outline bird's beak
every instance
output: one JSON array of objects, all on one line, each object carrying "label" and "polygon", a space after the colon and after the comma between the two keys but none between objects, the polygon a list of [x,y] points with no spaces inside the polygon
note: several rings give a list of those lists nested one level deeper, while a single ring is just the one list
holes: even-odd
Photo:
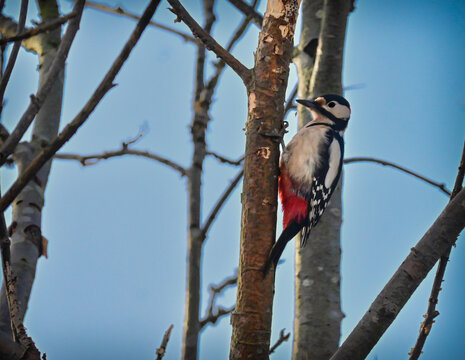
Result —
[{"label": "bird's beak", "polygon": [[309,107],[309,108],[318,110],[321,109],[322,106],[326,104],[326,100],[322,97],[319,97],[314,100],[297,99],[296,101],[304,106]]}]

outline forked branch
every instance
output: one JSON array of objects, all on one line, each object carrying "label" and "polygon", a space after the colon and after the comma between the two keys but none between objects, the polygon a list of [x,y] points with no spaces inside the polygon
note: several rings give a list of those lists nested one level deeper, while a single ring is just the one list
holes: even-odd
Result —
[{"label": "forked branch", "polygon": [[[114,86],[113,81],[134,48],[155,12],[160,0],[152,0],[145,10],[129,39],[123,48],[121,52],[104,78],[87,103],[79,113],[50,144],[42,150],[5,194],[5,195],[0,201],[0,211],[4,211],[11,203],[26,185],[35,175],[46,162],[52,158],[55,154],[76,132],[88,118],[107,92]],[[82,5],[83,1],[77,1]],[[71,23],[75,20],[74,18]]]},{"label": "forked branch", "polygon": [[[120,6],[113,7],[103,4],[90,1],[86,1],[86,7],[101,11],[107,13],[121,16],[129,18],[135,20],[139,20],[140,16],[136,14],[131,13]],[[186,42],[196,43],[197,41],[190,35],[159,23],[150,20],[149,25],[179,36]]]},{"label": "forked branch", "polygon": [[194,35],[202,41],[206,48],[212,51],[235,71],[241,78],[246,85],[249,83],[251,76],[251,70],[246,67],[236,58],[213,39],[190,15],[178,0],[167,0],[173,8],[169,9],[177,16],[176,22],[183,21],[191,30]]}]

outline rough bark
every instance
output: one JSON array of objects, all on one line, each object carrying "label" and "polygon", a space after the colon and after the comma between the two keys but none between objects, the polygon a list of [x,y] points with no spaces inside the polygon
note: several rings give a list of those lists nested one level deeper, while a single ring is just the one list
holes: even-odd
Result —
[{"label": "rough bark", "polygon": [[[302,249],[296,246],[296,278],[293,359],[327,360],[336,350],[339,343],[341,322],[344,316],[341,310],[340,289],[340,231],[342,222],[341,179],[329,205],[319,223],[313,230],[307,245]],[[309,98],[330,93],[342,95],[342,75],[343,55],[347,18],[351,8],[351,0],[304,1],[304,15],[307,20],[303,22],[303,29],[300,47],[301,51],[296,62],[299,76],[299,98]],[[311,119],[310,112],[299,106],[299,126],[303,125]],[[315,40],[319,30],[319,41]],[[313,59],[316,60],[312,69]]]},{"label": "rough bark", "polygon": [[462,189],[447,206],[421,239],[415,246],[371,305],[366,313],[346,340],[330,360],[352,360],[365,359],[380,338],[394,320],[407,301],[441,256],[454,244],[465,225],[465,189]]},{"label": "rough bark", "polygon": [[[182,356],[183,360],[197,360],[200,328],[199,320],[200,316],[200,302],[202,247],[204,239],[201,229],[201,209],[203,164],[206,154],[206,144],[205,137],[210,117],[208,113],[211,101],[206,95],[204,80],[206,50],[204,44],[199,44],[197,50],[196,73],[194,99],[194,115],[191,127],[191,132],[193,147],[192,163],[188,175],[188,225],[187,274],[185,304],[185,318],[183,330]],[[205,19],[204,30],[209,34],[214,22],[213,8],[214,0],[203,0]]]},{"label": "rough bark", "polygon": [[[12,269],[17,277],[16,292],[20,306],[20,316],[24,319],[35,275],[37,261],[41,253],[42,248],[41,221],[42,209],[44,205],[44,194],[50,169],[50,163],[47,163],[36,176],[36,180],[29,183],[14,201],[13,206],[13,213],[11,229],[11,253]],[[18,168],[20,175],[38,153],[43,145],[47,143],[57,135],[61,113],[63,90],[64,72],[61,71],[36,118],[31,141],[19,144],[15,149],[14,158]],[[39,72],[40,70],[39,86],[43,83],[46,74],[54,58],[60,42],[60,28],[43,35],[39,53],[40,59]],[[58,7],[55,0],[38,1],[42,21],[46,21],[59,17]],[[0,329],[5,332],[9,332],[9,316],[4,286],[0,294]]]},{"label": "rough bark", "polygon": [[230,352],[230,359],[268,359],[269,355],[273,293],[273,277],[272,273],[264,279],[261,269],[265,262],[275,238],[277,199],[277,183],[279,152],[279,143],[268,134],[279,134],[283,128],[283,106],[293,48],[293,40],[299,2],[295,0],[269,0],[255,57],[254,75],[248,89],[248,117],[246,125],[246,143],[242,200],[242,215],[240,259],[236,308],[231,317],[233,329]]}]

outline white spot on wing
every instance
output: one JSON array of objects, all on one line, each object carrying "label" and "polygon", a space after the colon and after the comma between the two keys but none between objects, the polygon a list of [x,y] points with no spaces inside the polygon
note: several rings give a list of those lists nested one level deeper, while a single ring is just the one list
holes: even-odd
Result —
[{"label": "white spot on wing", "polygon": [[334,181],[338,173],[341,160],[341,151],[340,146],[337,140],[334,138],[329,148],[329,168],[325,178],[325,187],[330,188]]}]

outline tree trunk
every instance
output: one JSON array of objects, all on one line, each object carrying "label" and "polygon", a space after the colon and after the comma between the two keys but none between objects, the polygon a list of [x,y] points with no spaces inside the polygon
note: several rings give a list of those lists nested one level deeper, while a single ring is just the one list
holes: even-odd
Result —
[{"label": "tree trunk", "polygon": [[277,185],[279,153],[279,142],[268,135],[273,132],[277,134],[283,129],[283,106],[293,48],[293,40],[299,4],[297,0],[269,0],[263,23],[256,54],[252,80],[248,87],[248,117],[246,125],[246,143],[242,200],[242,219],[240,257],[236,308],[230,319],[233,327],[230,352],[230,359],[268,359],[271,325],[273,294],[273,271],[265,279],[261,270],[266,260],[276,236]]},{"label": "tree trunk", "polygon": [[[191,132],[193,147],[192,163],[188,173],[188,206],[189,216],[187,268],[187,277],[185,301],[185,320],[183,330],[182,359],[187,360],[196,360],[198,355],[198,348],[200,328],[201,282],[201,270],[203,242],[205,238],[201,230],[201,209],[203,164],[206,154],[206,132],[210,118],[208,113],[211,103],[210,99],[205,88],[205,68],[206,50],[204,44],[198,44],[197,53],[195,88],[193,109],[194,113],[191,128]],[[209,34],[215,20],[213,12],[214,0],[203,0],[205,20],[204,29]]]},{"label": "tree trunk", "polygon": [[[12,268],[17,277],[16,292],[20,305],[20,316],[24,319],[35,275],[37,261],[42,252],[41,218],[44,201],[44,194],[51,165],[50,161],[40,171],[37,175],[35,181],[31,181],[14,201],[12,224],[10,228],[11,236],[11,258]],[[20,174],[45,145],[56,137],[60,121],[63,91],[64,71],[58,77],[36,118],[30,142],[25,142],[18,145],[14,153],[14,158]],[[40,84],[44,81],[46,73],[52,62],[60,42],[61,27],[40,37],[40,46],[39,50],[40,62]],[[44,22],[59,16],[58,6],[56,0],[43,0],[38,2],[41,17]],[[0,330],[11,334],[9,314],[4,288],[3,286],[0,295]]]},{"label": "tree trunk", "polygon": [[[293,360],[326,360],[336,351],[339,342],[341,322],[344,316],[341,310],[340,291],[340,230],[342,222],[341,180],[319,224],[313,230],[307,245],[302,249],[296,247],[296,277]],[[301,51],[296,61],[299,78],[299,98],[310,98],[330,93],[342,95],[342,69],[346,24],[352,1],[348,0],[326,0],[304,1],[303,12],[305,19],[302,24]],[[311,119],[310,112],[298,106],[301,127]],[[319,41],[314,40],[319,33]]]}]

